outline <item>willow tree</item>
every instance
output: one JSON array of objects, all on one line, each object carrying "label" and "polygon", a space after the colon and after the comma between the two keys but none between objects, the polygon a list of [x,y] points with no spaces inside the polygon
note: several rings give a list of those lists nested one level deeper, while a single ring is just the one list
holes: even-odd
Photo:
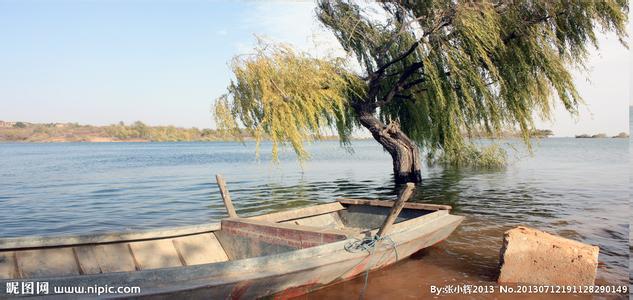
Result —
[{"label": "willow tree", "polygon": [[237,131],[247,129],[259,139],[270,138],[275,158],[280,145],[288,144],[303,158],[308,157],[302,143],[319,137],[325,127],[335,128],[344,143],[354,128],[363,126],[392,157],[395,182],[421,182],[420,146],[430,153],[439,153],[453,161],[463,160],[464,149],[472,149],[469,138],[474,131],[496,136],[508,129],[519,129],[528,145],[535,117],[548,119],[555,104],[560,103],[574,115],[582,101],[574,85],[571,72],[575,69],[583,69],[590,47],[598,47],[596,35],[598,30],[615,33],[625,47],[628,0],[562,1],[540,0],[454,1],[425,0],[411,1],[385,1],[373,3],[337,0],[317,2],[316,14],[319,21],[334,33],[340,44],[357,62],[351,66],[345,58],[318,58],[278,45],[261,45],[255,54],[235,57],[232,65],[235,77],[228,88],[228,93],[218,99],[215,111],[217,123],[221,129]]}]

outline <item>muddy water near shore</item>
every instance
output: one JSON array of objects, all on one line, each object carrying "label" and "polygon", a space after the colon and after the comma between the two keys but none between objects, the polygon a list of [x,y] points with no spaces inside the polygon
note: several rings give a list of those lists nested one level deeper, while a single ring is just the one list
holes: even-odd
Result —
[{"label": "muddy water near shore", "polygon": [[[469,228],[477,227],[483,224],[474,224],[475,220],[471,217],[446,241],[418,252],[408,259],[386,268],[370,272],[365,286],[365,274],[348,281],[334,284],[294,299],[299,300],[334,299],[359,299],[362,293],[365,299],[480,299],[628,299],[625,294],[609,294],[593,295],[571,294],[517,293],[501,292],[501,288],[497,283],[499,250],[501,246],[504,227],[495,226],[479,234],[489,237],[485,239],[474,237]],[[439,288],[454,287],[470,286],[471,292],[438,292]],[[618,281],[617,277],[613,282],[603,276],[596,281],[596,285],[610,285]],[[475,292],[475,286],[480,290]]]},{"label": "muddy water near shore", "polygon": [[[32,235],[53,235],[143,229],[214,222],[226,215],[213,175],[224,173],[238,214],[248,216],[330,201],[338,197],[393,199],[397,192],[392,182],[390,157],[374,141],[353,141],[354,155],[342,150],[336,142],[319,142],[308,147],[313,157],[301,168],[291,155],[284,155],[279,165],[271,164],[267,144],[263,145],[261,159],[255,160],[253,143],[132,143],[0,144],[0,237]],[[534,154],[530,157],[518,141],[509,140],[502,143],[519,150],[511,153],[511,163],[503,170],[454,169],[424,166],[423,181],[416,189],[415,202],[453,205],[453,213],[465,216],[466,220],[447,240],[404,262],[370,274],[366,299],[422,299],[430,297],[430,285],[477,283],[490,284],[494,282],[503,232],[517,225],[529,226],[600,247],[598,284],[628,284],[630,200],[629,140],[625,139],[590,139],[552,138],[534,142]],[[362,277],[352,281],[332,286],[307,296],[311,299],[330,298],[356,298],[362,287]]]}]

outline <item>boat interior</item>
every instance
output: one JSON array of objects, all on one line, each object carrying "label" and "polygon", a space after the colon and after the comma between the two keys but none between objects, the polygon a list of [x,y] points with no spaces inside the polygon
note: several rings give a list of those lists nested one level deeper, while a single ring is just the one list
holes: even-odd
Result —
[{"label": "boat interior", "polygon": [[[330,243],[375,233],[384,221],[394,201],[355,199],[339,199],[335,202],[244,218],[226,218],[219,223],[137,232],[108,233],[72,236],[0,238],[0,279],[17,279],[54,277],[134,271],[215,263],[276,254]],[[394,231],[410,222],[425,220],[449,213],[450,206],[414,203],[407,203],[395,222]]]}]

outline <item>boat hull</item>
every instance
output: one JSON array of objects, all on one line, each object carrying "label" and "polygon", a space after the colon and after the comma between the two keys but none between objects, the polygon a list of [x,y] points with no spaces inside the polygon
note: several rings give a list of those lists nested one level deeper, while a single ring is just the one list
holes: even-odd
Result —
[{"label": "boat hull", "polygon": [[[106,295],[110,298],[171,299],[175,297],[191,299],[252,299],[267,296],[272,296],[277,299],[287,299],[305,294],[335,282],[347,280],[367,271],[381,268],[406,258],[419,250],[433,245],[447,238],[461,222],[464,218],[446,213],[429,220],[412,224],[404,224],[386,239],[378,243],[371,255],[366,251],[352,252],[345,250],[345,245],[355,240],[351,239],[315,247],[268,256],[211,264],[140,271],[40,279],[49,282],[51,292],[54,286],[138,286],[142,292],[134,295]],[[81,295],[66,295],[62,298],[81,298]]]}]

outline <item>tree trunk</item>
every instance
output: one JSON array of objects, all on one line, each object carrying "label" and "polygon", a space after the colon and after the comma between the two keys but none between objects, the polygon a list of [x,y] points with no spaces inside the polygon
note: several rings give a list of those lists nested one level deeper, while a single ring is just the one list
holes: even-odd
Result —
[{"label": "tree trunk", "polygon": [[417,183],[421,182],[421,166],[420,151],[416,144],[401,131],[398,122],[393,122],[387,125],[383,124],[373,113],[364,111],[357,111],[360,123],[370,131],[375,140],[379,142],[392,157],[395,182],[399,184],[410,182]]}]

